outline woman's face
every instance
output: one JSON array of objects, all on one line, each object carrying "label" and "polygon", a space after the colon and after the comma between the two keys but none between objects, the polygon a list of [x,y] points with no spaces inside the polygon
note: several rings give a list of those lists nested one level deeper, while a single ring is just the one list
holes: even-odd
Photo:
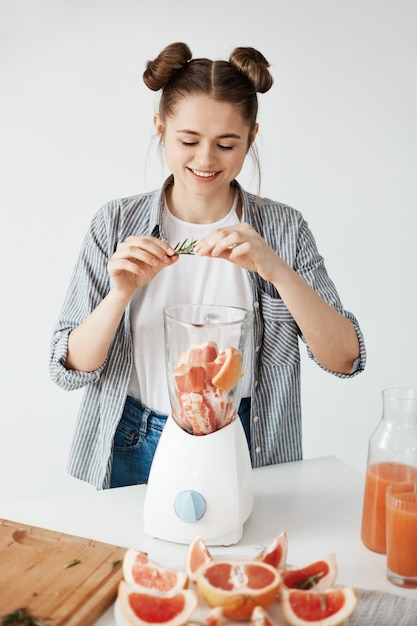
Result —
[{"label": "woman's face", "polygon": [[257,130],[249,138],[249,127],[242,117],[239,110],[235,105],[222,101],[218,101],[206,96],[194,96],[184,98],[177,103],[174,114],[162,122],[158,115],[155,119],[155,125],[164,145],[167,166],[174,175],[175,186],[183,187],[183,191],[210,196],[229,190],[230,184],[241,171],[248,148],[255,137]]}]

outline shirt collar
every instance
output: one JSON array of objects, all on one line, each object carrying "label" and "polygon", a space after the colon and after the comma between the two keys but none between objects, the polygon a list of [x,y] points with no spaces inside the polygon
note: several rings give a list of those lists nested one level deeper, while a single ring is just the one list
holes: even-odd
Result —
[{"label": "shirt collar", "polygon": [[172,184],[174,180],[173,175],[170,175],[165,181],[159,192],[155,196],[155,198],[151,210],[149,224],[150,230],[150,234],[155,237],[165,240],[165,236],[162,229],[162,220],[164,208],[165,200],[165,193],[168,186]]}]

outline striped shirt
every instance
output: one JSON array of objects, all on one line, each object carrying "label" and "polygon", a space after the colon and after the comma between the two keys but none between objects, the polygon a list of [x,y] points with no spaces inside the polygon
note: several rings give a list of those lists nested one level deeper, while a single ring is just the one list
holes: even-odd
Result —
[{"label": "striped shirt", "polygon": [[[50,370],[52,379],[66,391],[86,387],[81,403],[68,462],[68,471],[73,476],[93,484],[98,488],[108,488],[111,469],[113,437],[122,414],[133,365],[133,348],[129,304],[126,309],[104,364],[94,372],[71,371],[65,367],[69,333],[85,319],[108,293],[110,286],[107,264],[119,243],[131,235],[142,236],[152,235],[165,239],[162,223],[165,187],[173,181],[170,177],[161,189],[127,198],[110,201],[96,213],[86,234],[51,341]],[[274,286],[253,272],[248,272],[253,297],[254,323],[252,336],[253,368],[251,399],[251,450],[253,467],[302,459],[299,338],[303,340],[298,327]],[[236,184],[242,198],[242,221],[249,223],[264,239],[315,291],[354,325],[360,343],[360,354],[349,375],[331,372],[341,378],[352,377],[364,369],[366,356],[363,336],[355,316],[344,309],[334,285],[329,276],[307,223],[299,212],[289,206],[264,198],[257,198]],[[314,359],[307,345],[308,355]]]}]

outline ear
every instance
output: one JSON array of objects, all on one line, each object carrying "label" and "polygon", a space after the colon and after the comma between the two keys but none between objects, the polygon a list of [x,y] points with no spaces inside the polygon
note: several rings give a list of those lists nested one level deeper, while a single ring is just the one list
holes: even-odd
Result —
[{"label": "ear", "polygon": [[164,132],[164,125],[159,114],[155,114],[154,117],[154,124],[156,131],[160,138],[161,140]]},{"label": "ear", "polygon": [[250,144],[252,144],[255,139],[259,129],[259,125],[257,122],[253,131],[251,134],[250,139]]}]

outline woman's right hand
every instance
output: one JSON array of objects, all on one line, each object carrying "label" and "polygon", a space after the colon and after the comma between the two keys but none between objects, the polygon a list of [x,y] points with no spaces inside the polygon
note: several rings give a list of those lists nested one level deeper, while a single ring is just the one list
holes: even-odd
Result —
[{"label": "woman's right hand", "polygon": [[153,236],[131,236],[119,244],[107,266],[112,286],[112,291],[127,302],[132,298],[138,289],[148,283],[164,268],[173,264],[179,259],[171,245]]}]

